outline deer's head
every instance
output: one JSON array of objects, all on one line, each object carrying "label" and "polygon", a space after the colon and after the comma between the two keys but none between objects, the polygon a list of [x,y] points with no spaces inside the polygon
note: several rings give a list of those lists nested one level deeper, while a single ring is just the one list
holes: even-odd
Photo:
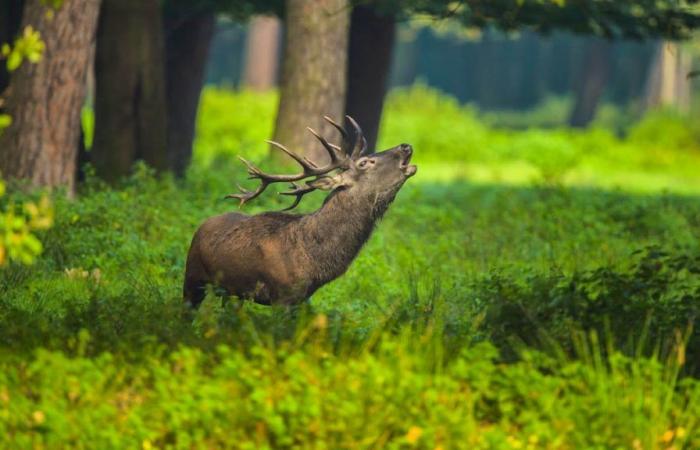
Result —
[{"label": "deer's head", "polygon": [[284,210],[292,209],[297,206],[304,195],[315,190],[334,191],[347,190],[349,195],[360,197],[374,197],[375,201],[382,203],[386,201],[390,202],[406,180],[417,172],[416,165],[411,165],[412,147],[407,144],[401,144],[393,148],[375,153],[368,153],[366,141],[359,126],[350,116],[345,116],[349,126],[345,128],[327,117],[323,117],[338,130],[342,138],[341,146],[333,145],[309,127],[309,130],[320,142],[329,154],[330,162],[322,167],[307,158],[298,155],[277,142],[267,141],[296,161],[303,169],[300,174],[282,175],[267,174],[246,160],[241,158],[246,165],[251,179],[258,179],[261,183],[255,191],[248,191],[240,187],[241,193],[227,195],[227,198],[238,198],[241,205],[258,196],[271,184],[277,182],[288,182],[292,184],[291,190],[280,194],[296,197],[294,203]]}]

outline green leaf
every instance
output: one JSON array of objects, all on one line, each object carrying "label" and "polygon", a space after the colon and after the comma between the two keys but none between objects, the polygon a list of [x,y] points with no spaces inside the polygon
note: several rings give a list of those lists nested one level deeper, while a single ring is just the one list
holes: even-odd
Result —
[{"label": "green leaf", "polygon": [[11,125],[12,121],[12,117],[6,114],[0,114],[0,130],[6,128]]},{"label": "green leaf", "polygon": [[7,70],[11,72],[17,69],[21,64],[22,60],[22,56],[18,52],[12,51],[8,57],[6,65],[7,66]]}]

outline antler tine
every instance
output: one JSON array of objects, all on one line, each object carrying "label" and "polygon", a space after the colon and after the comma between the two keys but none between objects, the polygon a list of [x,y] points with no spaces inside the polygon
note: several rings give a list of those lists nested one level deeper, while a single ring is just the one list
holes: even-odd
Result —
[{"label": "antler tine", "polygon": [[280,195],[295,196],[295,199],[292,205],[288,207],[281,210],[282,211],[287,211],[295,208],[300,202],[303,196],[315,190],[316,189],[312,187],[307,185],[301,185],[297,183],[292,182],[293,189],[289,191],[279,193]]},{"label": "antler tine", "polygon": [[248,173],[250,176],[250,178],[254,178],[258,176],[258,175],[262,171],[253,164],[244,158],[239,156],[238,158],[243,162],[247,169]]},{"label": "antler tine", "polygon": [[369,154],[367,141],[363,134],[361,137],[361,142],[359,154],[360,156],[364,156],[368,154]]},{"label": "antler tine", "polygon": [[[294,203],[284,211],[292,209],[298,205],[303,195],[316,190],[307,184],[301,185],[294,182],[310,177],[319,177],[338,169],[345,170],[347,166],[349,158],[356,158],[358,151],[362,153],[366,147],[366,143],[356,122],[348,117],[354,129],[351,137],[348,131],[325,115],[324,119],[333,125],[343,135],[343,145],[339,147],[330,143],[313,129],[308,128],[311,133],[321,142],[331,159],[330,163],[321,167],[306,157],[301,156],[291,151],[276,141],[269,140],[265,141],[280,150],[293,159],[303,168],[302,172],[297,174],[283,175],[268,174],[244,158],[238,157],[246,166],[250,179],[260,179],[260,185],[252,192],[239,186],[241,193],[229,194],[224,198],[237,198],[240,202],[240,206],[262,194],[270,184],[277,182],[291,182],[294,189],[280,194],[285,195],[292,195],[296,197]],[[362,138],[361,149],[363,150],[356,150],[358,136]]]},{"label": "antler tine", "polygon": [[[238,185],[240,193],[230,194],[224,197],[225,199],[234,198],[240,200],[239,207],[241,207],[246,203],[262,194],[271,183],[278,182],[293,182],[309,176],[316,175],[318,169],[307,164],[300,162],[304,169],[303,173],[291,175],[277,175],[265,173],[256,166],[244,158],[239,156],[239,158],[245,165],[249,175],[249,179],[260,179],[260,185],[253,191],[248,190]],[[292,154],[285,147],[285,153]],[[281,147],[278,143],[272,143],[276,144]]]},{"label": "antler tine", "polygon": [[268,183],[277,182],[288,182],[297,181],[304,178],[325,173],[322,170],[312,166],[312,163],[304,161],[304,173],[287,175],[278,175],[266,173],[250,162],[239,156],[239,158],[247,167],[249,176],[249,179],[259,179]]},{"label": "antler tine", "polygon": [[304,159],[308,164],[314,168],[318,168],[317,164],[313,162],[313,161],[306,157],[304,157]]},{"label": "antler tine", "polygon": [[255,191],[251,191],[244,188],[239,185],[237,185],[241,193],[225,195],[224,199],[233,198],[240,200],[239,208],[243,206],[247,202],[257,197],[264,192],[270,182],[261,178],[261,183]]},{"label": "antler tine", "polygon": [[[345,158],[345,156],[340,148],[331,144],[323,137],[316,132],[316,131],[309,127],[306,129],[313,134],[321,143],[324,147],[329,155],[333,164]],[[337,153],[341,152],[340,157]]]},{"label": "antler tine", "polygon": [[328,122],[341,133],[342,138],[342,142],[341,149],[345,156],[350,157],[357,141],[357,136],[356,130],[349,130],[340,125],[329,117],[324,115],[324,119]]},{"label": "antler tine", "polygon": [[345,117],[348,122],[352,126],[355,137],[350,154],[352,159],[356,159],[366,154],[367,150],[367,142],[365,138],[361,128],[357,122],[350,116],[346,115]]},{"label": "antler tine", "polygon": [[289,150],[283,145],[275,141],[271,140],[266,140],[266,142],[274,146],[289,156],[301,165],[305,173],[309,170],[313,170],[316,166],[314,163],[305,158],[304,158]]},{"label": "antler tine", "polygon": [[339,131],[344,140],[348,139],[348,135],[346,130],[332,119],[328,116],[326,116],[322,117]]}]

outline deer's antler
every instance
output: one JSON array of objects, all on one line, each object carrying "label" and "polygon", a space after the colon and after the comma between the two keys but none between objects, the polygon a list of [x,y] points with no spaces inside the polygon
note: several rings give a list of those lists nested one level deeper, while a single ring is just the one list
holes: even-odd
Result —
[{"label": "deer's antler", "polygon": [[292,183],[292,190],[280,193],[280,195],[296,196],[294,203],[283,211],[292,209],[298,205],[304,195],[316,189],[306,183],[300,184],[295,182],[312,177],[319,177],[338,169],[344,170],[348,168],[351,161],[356,160],[367,153],[367,143],[357,122],[349,116],[345,116],[351,129],[344,128],[325,115],[326,120],[340,132],[342,139],[342,145],[338,146],[330,143],[323,137],[311,128],[307,128],[320,142],[330,157],[330,162],[321,168],[314,162],[293,152],[280,143],[270,140],[266,141],[296,161],[302,167],[302,172],[297,174],[279,175],[266,173],[244,158],[238,157],[246,166],[250,179],[260,179],[260,185],[253,191],[247,190],[238,185],[240,193],[229,194],[224,198],[235,198],[239,200],[241,206],[262,194],[270,184],[278,182],[287,182]]}]

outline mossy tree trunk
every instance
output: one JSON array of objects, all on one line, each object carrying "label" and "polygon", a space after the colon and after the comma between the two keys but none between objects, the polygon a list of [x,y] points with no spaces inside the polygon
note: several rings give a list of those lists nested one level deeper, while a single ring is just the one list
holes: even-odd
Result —
[{"label": "mossy tree trunk", "polygon": [[276,124],[275,139],[295,151],[323,164],[328,161],[327,155],[321,146],[306,129],[307,125],[336,142],[338,137],[336,131],[322,119],[325,114],[341,122],[344,109],[349,18],[349,6],[347,0],[286,0],[285,40],[281,81],[281,96]]},{"label": "mossy tree trunk", "polygon": [[112,182],[127,174],[136,160],[142,160],[157,170],[167,170],[166,94],[164,64],[165,57],[161,11],[159,0],[104,0],[99,22],[95,68],[96,85],[95,104],[95,131],[91,159],[98,174],[105,179]]},{"label": "mossy tree trunk", "polygon": [[192,154],[197,111],[204,78],[209,49],[215,26],[215,13],[211,11],[198,11],[193,14],[189,13],[191,8],[184,7],[166,12],[165,19],[166,57],[167,139],[168,166],[177,176],[182,176],[191,160]]},{"label": "mossy tree trunk", "polygon": [[80,134],[80,117],[86,91],[86,75],[93,53],[93,44],[100,0],[64,0],[60,8],[52,14],[47,14],[47,7],[39,0],[28,0],[25,5],[21,27],[30,25],[40,32],[46,47],[42,58],[36,65],[26,62],[11,75],[9,92],[6,98],[6,111],[13,117],[13,122],[0,137],[0,171],[5,177],[29,179],[33,185],[52,186],[66,186],[71,192],[74,185],[76,156]]},{"label": "mossy tree trunk", "polygon": [[362,127],[370,149],[375,149],[384,101],[386,94],[388,77],[391,64],[395,35],[395,21],[393,17],[380,15],[369,6],[356,6],[353,11],[351,19],[349,43],[348,70],[348,84],[346,98],[346,113],[354,118]]}]

